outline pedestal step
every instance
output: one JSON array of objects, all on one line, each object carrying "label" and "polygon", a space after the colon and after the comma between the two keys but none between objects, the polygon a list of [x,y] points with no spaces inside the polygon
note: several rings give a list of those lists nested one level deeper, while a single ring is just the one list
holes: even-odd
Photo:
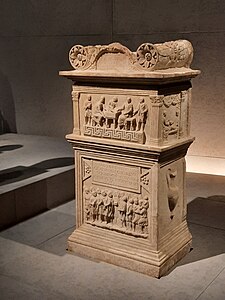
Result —
[{"label": "pedestal step", "polygon": [[0,166],[0,229],[7,227],[37,214],[48,209],[61,204],[74,198],[74,176],[72,150],[66,142],[62,139],[40,136],[36,136],[13,134],[5,134],[0,136],[0,157],[1,161]]},{"label": "pedestal step", "polygon": [[158,250],[156,245],[150,245],[148,240],[140,238],[124,235],[119,236],[114,232],[110,231],[106,232],[104,229],[94,228],[88,224],[82,225],[79,229],[75,230],[68,240],[68,251],[96,259],[102,261],[120,266],[135,271],[158,278],[167,273],[170,268],[190,251],[191,247],[191,235],[188,229],[186,221],[184,221],[181,225],[176,228],[165,237],[164,238]]}]

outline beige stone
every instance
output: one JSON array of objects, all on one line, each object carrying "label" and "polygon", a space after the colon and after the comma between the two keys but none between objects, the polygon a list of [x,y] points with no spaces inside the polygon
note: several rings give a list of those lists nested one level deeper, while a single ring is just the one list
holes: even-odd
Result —
[{"label": "beige stone", "polygon": [[102,46],[73,46],[69,53],[69,60],[75,71],[61,71],[60,75],[73,80],[72,92],[74,123],[73,133],[67,135],[68,141],[72,143],[75,152],[76,188],[76,229],[68,240],[68,250],[156,277],[162,276],[180,259],[190,250],[192,238],[187,226],[186,218],[187,208],[185,190],[185,155],[194,138],[190,136],[190,123],[191,79],[199,74],[199,70],[192,70],[190,66],[193,56],[193,50],[190,42],[182,40],[158,44],[143,43],[135,53],[118,43]]}]

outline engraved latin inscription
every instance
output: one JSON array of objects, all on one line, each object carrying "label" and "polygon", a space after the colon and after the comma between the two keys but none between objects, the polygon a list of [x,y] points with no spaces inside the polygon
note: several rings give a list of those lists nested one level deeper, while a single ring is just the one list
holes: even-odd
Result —
[{"label": "engraved latin inscription", "polygon": [[93,160],[92,163],[93,165],[92,170],[92,182],[94,183],[103,185],[116,188],[122,188],[125,190],[132,191],[140,193],[140,169],[139,167],[131,166],[126,165],[117,163],[112,163],[101,161]]}]

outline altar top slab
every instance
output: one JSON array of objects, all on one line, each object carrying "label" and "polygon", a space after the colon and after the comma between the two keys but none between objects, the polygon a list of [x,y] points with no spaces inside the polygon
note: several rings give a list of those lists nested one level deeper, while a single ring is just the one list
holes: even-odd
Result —
[{"label": "altar top slab", "polygon": [[133,73],[110,71],[90,70],[78,71],[80,70],[64,71],[60,71],[59,75],[78,82],[99,82],[103,83],[107,82],[118,83],[134,83],[147,85],[152,84],[166,84],[172,82],[180,82],[189,80],[195,77],[200,74],[200,70],[195,70],[184,68],[172,68],[174,69],[160,70],[149,72],[137,72]]}]

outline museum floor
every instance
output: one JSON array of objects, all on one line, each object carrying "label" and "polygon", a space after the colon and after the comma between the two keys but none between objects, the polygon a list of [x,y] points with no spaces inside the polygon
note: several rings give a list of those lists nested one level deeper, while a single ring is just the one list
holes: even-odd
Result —
[{"label": "museum floor", "polygon": [[0,299],[99,299],[126,299],[130,300],[145,299],[171,299],[175,300],[196,299],[203,300],[209,299],[221,300],[225,298],[225,180],[223,176],[204,175],[189,173],[187,175],[188,198],[190,202],[188,206],[188,214],[189,226],[193,236],[193,250],[172,269],[171,273],[160,279],[151,278],[141,274],[108,264],[90,260],[66,253],[66,240],[74,227],[74,201],[71,201],[0,232]]}]

